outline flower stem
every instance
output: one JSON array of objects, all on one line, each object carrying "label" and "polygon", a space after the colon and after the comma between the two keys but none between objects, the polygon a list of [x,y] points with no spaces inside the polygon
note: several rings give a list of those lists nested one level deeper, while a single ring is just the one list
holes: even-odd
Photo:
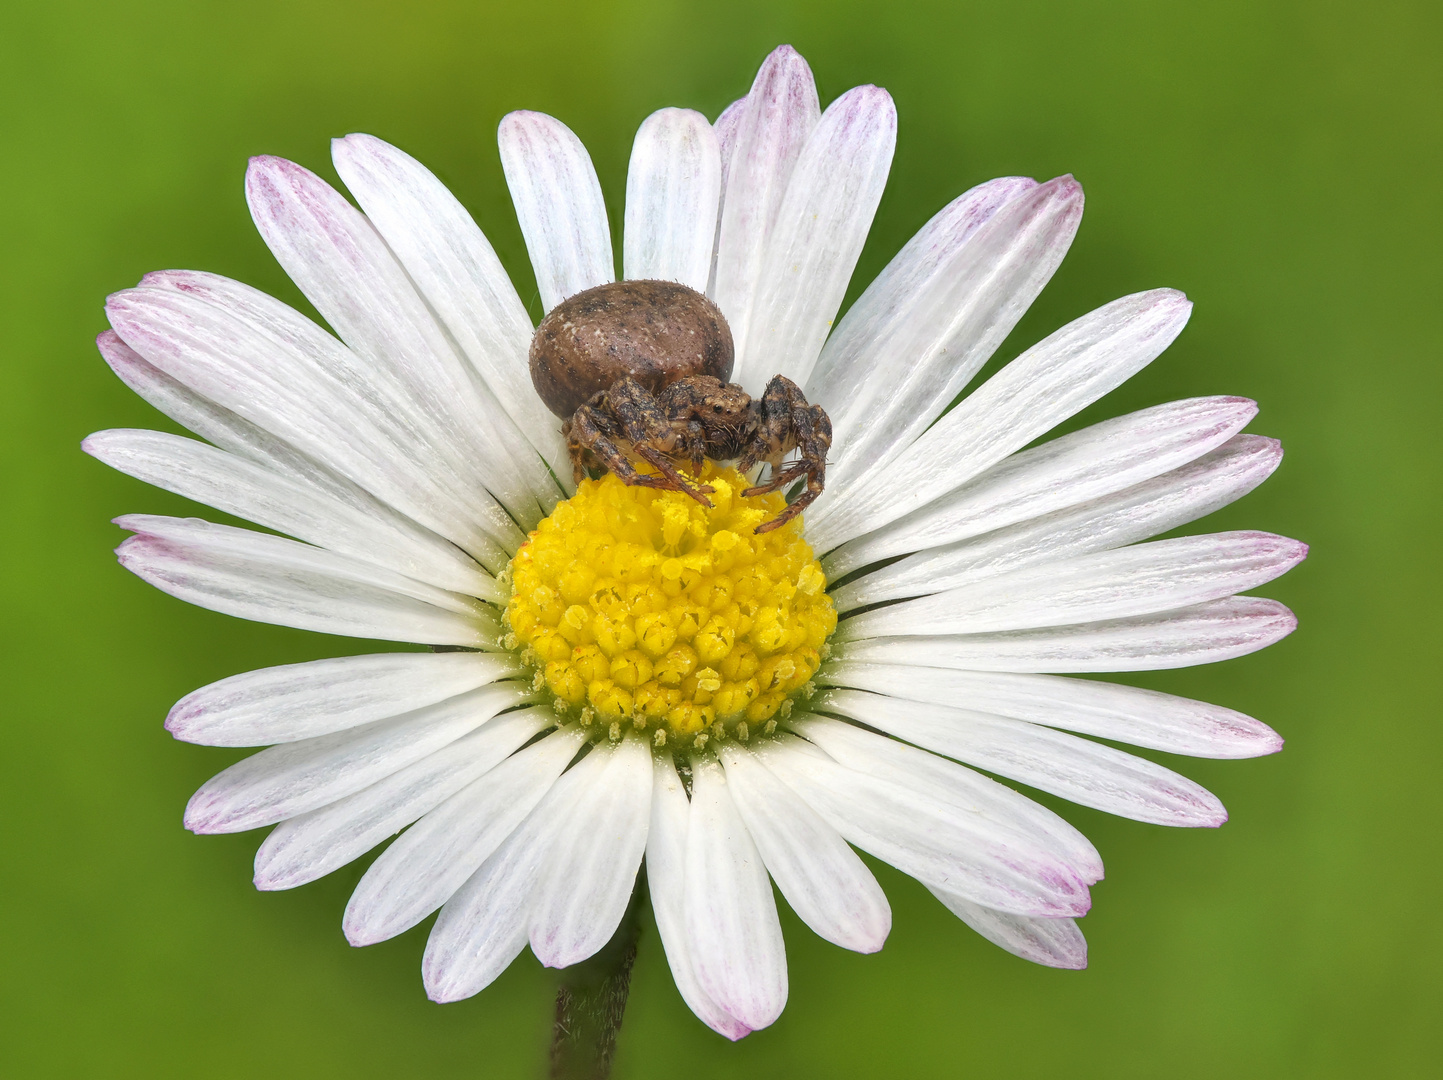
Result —
[{"label": "flower stem", "polygon": [[628,907],[612,939],[594,956],[562,971],[555,1007],[555,1017],[550,1059],[552,1080],[605,1080],[610,1074],[617,1039],[629,993],[631,974],[641,927],[640,911],[646,891],[644,868],[639,874]]}]

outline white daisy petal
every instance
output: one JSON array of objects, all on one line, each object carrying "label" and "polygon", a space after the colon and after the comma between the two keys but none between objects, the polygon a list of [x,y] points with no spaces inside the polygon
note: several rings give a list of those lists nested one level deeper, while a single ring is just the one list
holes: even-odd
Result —
[{"label": "white daisy petal", "polygon": [[404,152],[370,135],[353,134],[333,142],[333,157],[338,173],[455,342],[529,442],[563,482],[570,480],[570,465],[557,422],[536,395],[528,373],[527,353],[534,328],[525,308],[490,243],[463,206],[431,172]]},{"label": "white daisy petal", "polygon": [[547,967],[566,967],[595,955],[612,938],[628,906],[645,848],[652,787],[651,754],[646,740],[631,732],[613,749],[593,749],[593,755],[602,754],[606,763],[580,793],[573,812],[578,826],[556,840],[537,882],[530,917],[530,938],[534,954]]},{"label": "white daisy petal", "polygon": [[513,682],[490,685],[409,713],[327,735],[284,744],[254,754],[213,777],[192,796],[185,813],[185,826],[195,833],[229,833],[268,825],[328,804],[384,778],[479,727],[501,711],[527,700],[530,687]]},{"label": "white daisy petal", "polygon": [[1239,531],[1162,540],[1021,568],[947,591],[863,612],[839,624],[836,640],[844,641],[889,635],[968,634],[1062,626],[1126,618],[1182,608],[1236,594],[1276,578],[1303,560],[1308,546],[1270,533]]},{"label": "white daisy petal", "polygon": [[724,213],[727,183],[736,142],[747,99],[741,98],[731,103],[718,117],[712,126],[718,144],[720,167],[717,214],[714,224],[712,248],[708,280],[704,292],[709,296],[715,296],[717,264],[717,247],[720,235],[722,217]]},{"label": "white daisy petal", "polygon": [[1218,449],[1186,465],[1122,491],[950,545],[922,551],[848,581],[830,594],[840,613],[882,601],[939,592],[1019,568],[1128,545],[1200,518],[1243,496],[1267,478],[1282,460],[1278,441],[1251,435],[1238,435]]},{"label": "white daisy petal", "polygon": [[256,853],[254,883],[259,890],[289,889],[313,881],[353,861],[422,816],[451,795],[494,768],[537,733],[555,724],[555,716],[546,708],[531,708],[500,715],[470,734],[358,792],[330,804],[278,823]]},{"label": "white daisy petal", "polygon": [[[121,335],[147,334],[160,359],[146,355],[178,378],[343,473],[373,462],[394,468],[393,458],[411,467],[410,484],[445,492],[451,514],[478,516],[493,529],[510,520],[488,491],[475,491],[487,478],[471,455],[490,453],[456,440],[457,423],[473,428],[477,418],[450,416],[451,406],[438,401],[449,393],[425,375],[426,365],[395,362],[387,355],[355,350],[279,300],[240,282],[202,271],[170,270],[146,274],[138,287],[107,298],[107,313],[117,312],[129,319]],[[278,179],[299,188],[281,193],[280,201],[322,200],[360,237],[380,246],[373,228],[337,193],[298,166],[290,166]],[[430,366],[461,367],[455,356]],[[255,165],[247,175],[259,184],[265,178]],[[523,471],[508,461],[509,471]]]},{"label": "white daisy petal", "polygon": [[[399,533],[429,548],[434,561],[456,565],[455,574],[471,575],[475,568],[463,553],[453,550],[430,531],[383,502],[344,473],[302,453],[284,439],[217,404],[148,362],[110,329],[96,339],[103,357],[121,379],[160,411],[227,452],[260,466],[279,477],[315,491],[318,496],[355,507],[373,520],[371,532]],[[505,566],[506,554],[498,543],[476,532],[474,522],[467,522],[457,531],[474,542],[473,549],[486,552],[496,570]],[[169,275],[148,275],[147,283],[165,278],[170,285],[182,285],[188,294],[205,290],[219,279],[173,272]],[[409,492],[401,505],[426,505],[428,484],[415,477],[402,477],[397,490]],[[498,521],[505,517],[486,495],[476,501],[476,510],[483,515],[488,504],[495,509]],[[276,302],[263,298],[302,325],[306,321]],[[310,328],[318,337],[343,350],[315,327]],[[241,393],[240,400],[250,402],[252,395]],[[429,508],[451,499],[433,500]],[[221,379],[218,385],[225,386],[234,380]],[[514,523],[506,522],[506,527],[514,531]],[[367,471],[364,466],[357,471],[363,476]],[[357,434],[365,435],[365,423]]]},{"label": "white daisy petal", "polygon": [[[443,907],[432,930],[422,962],[423,985],[430,1000],[439,1003],[459,1001],[478,994],[496,980],[526,948],[528,941],[523,908],[517,902],[514,889],[508,888],[499,895],[478,896],[479,886],[475,890],[462,887],[468,906],[456,908],[458,914],[448,920],[447,908]],[[493,860],[498,874],[511,870],[522,857],[523,838],[514,833],[500,851],[474,876],[487,886],[493,885]],[[479,927],[465,922],[477,908],[484,910]],[[498,900],[507,901],[500,909],[495,906]],[[559,829],[560,822],[547,822]],[[445,932],[437,939],[444,922]]]},{"label": "white daisy petal", "polygon": [[724,193],[727,178],[741,122],[748,99],[744,97],[734,101],[721,112],[712,126],[717,139],[722,169],[721,187]]},{"label": "white daisy petal", "polygon": [[372,863],[349,900],[342,923],[348,941],[357,946],[384,941],[414,926],[446,902],[507,839],[547,795],[584,740],[575,727],[560,730],[506,759],[425,814]]},{"label": "white daisy petal", "polygon": [[627,177],[623,264],[626,278],[675,281],[704,293],[710,275],[721,184],[721,160],[715,131],[700,112],[671,108],[655,112],[644,121],[635,137]]},{"label": "white daisy petal", "polygon": [[382,506],[353,485],[332,484],[327,491],[231,453],[189,439],[160,432],[123,429],[97,432],[82,442],[82,449],[112,467],[144,481],[313,544],[378,565],[434,586],[497,601],[503,599],[493,579],[457,548]]},{"label": "white daisy petal", "polygon": [[594,775],[580,767],[584,761],[562,775],[522,823],[443,906],[430,935],[422,963],[423,983],[431,999],[442,1003],[475,995],[492,982],[526,946],[533,890],[551,846],[576,824],[571,812],[581,791]]},{"label": "white daisy petal", "polygon": [[[325,492],[341,484],[357,491],[361,490],[338,474],[305,457],[275,435],[211,401],[153,365],[128,346],[114,330],[106,330],[97,337],[97,347],[108,365],[132,390],[161,412],[214,445],[301,483],[310,483]],[[375,501],[376,506],[391,514],[396,513]]]},{"label": "white daisy petal", "polygon": [[1063,673],[1157,670],[1211,663],[1252,653],[1284,638],[1296,628],[1296,619],[1288,608],[1274,601],[1249,597],[1234,597],[1158,614],[1073,626],[958,636],[876,638],[849,643],[838,654],[846,660],[887,662],[984,671],[1044,672]]},{"label": "white daisy petal", "polygon": [[[912,442],[957,394],[993,352],[1055,270],[1075,233],[1082,209],[1081,188],[1067,176],[1041,187],[1029,178],[1006,177],[970,189],[932,218],[902,249],[850,309],[824,347],[815,370],[805,386],[809,399],[826,407],[835,431],[828,483],[845,487],[861,469],[883,465]],[[978,234],[1006,206],[996,224]]]},{"label": "white daisy petal", "polygon": [[880,950],[891,928],[891,908],[873,875],[837,832],[746,749],[731,741],[719,749],[733,801],[771,876],[798,916],[818,935],[842,947],[866,954]]},{"label": "white daisy petal", "polygon": [[843,689],[826,692],[811,701],[811,707],[849,717],[920,747],[1099,810],[1160,825],[1193,827],[1221,825],[1228,818],[1220,801],[1202,787],[1166,768],[1116,749],[1030,723],[974,711]]},{"label": "white daisy petal", "polygon": [[849,90],[830,105],[802,147],[769,235],[747,324],[745,346],[740,348],[732,379],[758,395],[773,375],[782,374],[800,385],[805,384],[834,320],[859,257],[888,176],[896,140],[896,112],[890,95],[873,85]]},{"label": "white daisy petal", "polygon": [[1152,691],[1113,683],[1045,675],[964,671],[903,665],[843,661],[825,665],[816,677],[818,684],[850,687],[914,701],[951,705],[962,702],[977,710],[1173,753],[1212,758],[1245,758],[1278,752],[1283,740],[1263,723],[1228,708]]},{"label": "white daisy petal", "polygon": [[1069,324],[1009,364],[938,421],[890,463],[816,508],[808,522],[808,538],[820,552],[895,520],[961,485],[1122,383],[1159,356],[1184,327],[1192,306],[1180,292],[1163,289],[1121,298]]},{"label": "white daisy petal", "polygon": [[1087,966],[1087,944],[1075,920],[1066,918],[1048,919],[1019,916],[982,907],[945,890],[929,886],[929,891],[964,922],[987,940],[1018,956],[1039,964],[1062,969],[1081,970]]},{"label": "white daisy petal", "polygon": [[543,307],[547,312],[567,297],[614,280],[614,262],[607,216],[599,181],[591,160],[580,140],[560,121],[538,112],[518,111],[504,116],[497,132],[502,165],[535,275]]},{"label": "white daisy petal", "polygon": [[787,999],[788,985],[784,943],[771,886],[761,858],[732,799],[725,774],[714,758],[693,758],[692,802],[686,846],[684,910],[686,932],[697,977],[703,989],[723,1010],[754,1030],[769,1026],[780,1014]]},{"label": "white daisy petal", "polygon": [[283,538],[193,519],[132,515],[115,519],[118,526],[136,532],[116,549],[121,565],[156,587],[186,602],[237,617],[339,635],[474,648],[495,646],[500,629],[495,617],[477,600],[429,586],[368,563]]},{"label": "white daisy petal", "polygon": [[342,340],[372,366],[389,369],[425,413],[458,474],[485,486],[525,528],[532,527],[546,513],[537,500],[557,492],[539,456],[525,442],[513,422],[465,362],[373,225],[337,192],[315,174],[285,159],[265,156],[252,159],[246,175],[246,195],[255,224],[277,260]]},{"label": "white daisy petal", "polygon": [[141,287],[112,295],[107,301],[107,315],[120,336],[146,360],[195,392],[362,486],[378,498],[462,547],[490,570],[499,570],[525,535],[485,491],[465,492],[452,480],[456,473],[426,420],[388,372],[363,363],[359,357],[288,307],[244,285],[211,275],[170,271],[146,276]]},{"label": "white daisy petal", "polygon": [[714,1030],[735,1041],[752,1030],[724,1011],[702,988],[697,978],[685,927],[684,906],[685,884],[685,851],[690,819],[690,804],[671,756],[657,754],[653,760],[653,790],[646,853],[647,883],[658,931],[678,990],[692,1012]]},{"label": "white daisy petal", "polygon": [[786,740],[772,740],[757,751],[768,766],[853,844],[927,884],[951,888],[975,902],[1022,914],[1053,916],[1083,915],[1089,906],[1087,886],[1054,857],[1022,844],[1019,834],[972,821],[966,810],[918,795],[907,788],[843,766],[821,753],[808,753]]},{"label": "white daisy petal", "polygon": [[724,187],[725,192],[717,240],[717,264],[711,296],[726,317],[738,350],[734,372],[746,369],[743,346],[747,338],[750,314],[761,276],[769,239],[799,154],[821,115],[814,81],[806,63],[790,46],[780,46],[767,57],[756,77],[739,118]]},{"label": "white daisy petal", "polygon": [[[851,310],[822,361],[838,375],[816,380],[819,397],[838,410],[834,423],[837,469],[829,482],[838,494],[851,486],[864,468],[870,472],[890,463],[922,434],[999,346],[1061,263],[1080,222],[1083,203],[1082,189],[1069,175],[1038,185],[1024,178],[1005,178],[967,192],[924,227]],[[857,387],[861,367],[875,369],[881,362],[903,368]]]},{"label": "white daisy petal", "polygon": [[523,669],[515,657],[502,653],[455,652],[451,653],[389,653],[335,658],[250,671],[204,686],[178,701],[164,723],[173,736],[187,742],[218,746],[255,746],[296,741],[369,723],[440,702],[494,681],[517,677]]},{"label": "white daisy petal", "polygon": [[923,797],[962,813],[975,826],[981,826],[997,837],[1015,836],[1021,852],[1042,852],[1063,864],[1075,880],[1089,885],[1104,876],[1101,857],[1084,835],[1063,818],[1007,786],[939,756],[836,719],[809,714],[790,721],[788,726],[821,750],[826,758],[881,782],[906,789],[912,797]]},{"label": "white daisy petal", "polygon": [[1173,402],[1103,422],[1008,457],[968,483],[879,530],[849,542],[827,556],[824,566],[830,578],[837,578],[881,559],[944,545],[1120,491],[1200,457],[1232,438],[1257,412],[1256,404],[1244,398],[1216,397]]}]

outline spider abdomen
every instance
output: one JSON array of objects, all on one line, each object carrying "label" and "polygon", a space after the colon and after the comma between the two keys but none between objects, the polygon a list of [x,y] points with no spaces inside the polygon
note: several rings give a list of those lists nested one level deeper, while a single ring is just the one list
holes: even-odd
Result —
[{"label": "spider abdomen", "polygon": [[538,327],[529,349],[529,365],[534,387],[551,412],[568,419],[595,394],[629,376],[654,395],[687,376],[710,375],[727,384],[733,367],[734,351],[730,330],[719,308],[702,294],[672,281],[632,280],[602,285],[571,296],[551,310]]}]

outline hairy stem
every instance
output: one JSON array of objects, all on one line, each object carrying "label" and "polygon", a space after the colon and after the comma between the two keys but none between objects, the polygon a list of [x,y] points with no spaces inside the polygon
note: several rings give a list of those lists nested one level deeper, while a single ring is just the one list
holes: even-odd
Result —
[{"label": "hairy stem", "polygon": [[645,873],[641,870],[624,916],[611,940],[594,957],[563,970],[556,1000],[550,1075],[554,1080],[605,1080],[609,1075],[630,987],[631,974],[641,927],[640,912],[646,890]]}]

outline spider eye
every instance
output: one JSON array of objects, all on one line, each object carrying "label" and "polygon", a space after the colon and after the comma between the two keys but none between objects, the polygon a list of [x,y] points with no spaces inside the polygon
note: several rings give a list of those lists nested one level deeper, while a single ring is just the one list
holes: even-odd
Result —
[{"label": "spider eye", "polygon": [[714,404],[713,408],[715,412],[719,413],[723,411],[723,407],[719,404]]}]

